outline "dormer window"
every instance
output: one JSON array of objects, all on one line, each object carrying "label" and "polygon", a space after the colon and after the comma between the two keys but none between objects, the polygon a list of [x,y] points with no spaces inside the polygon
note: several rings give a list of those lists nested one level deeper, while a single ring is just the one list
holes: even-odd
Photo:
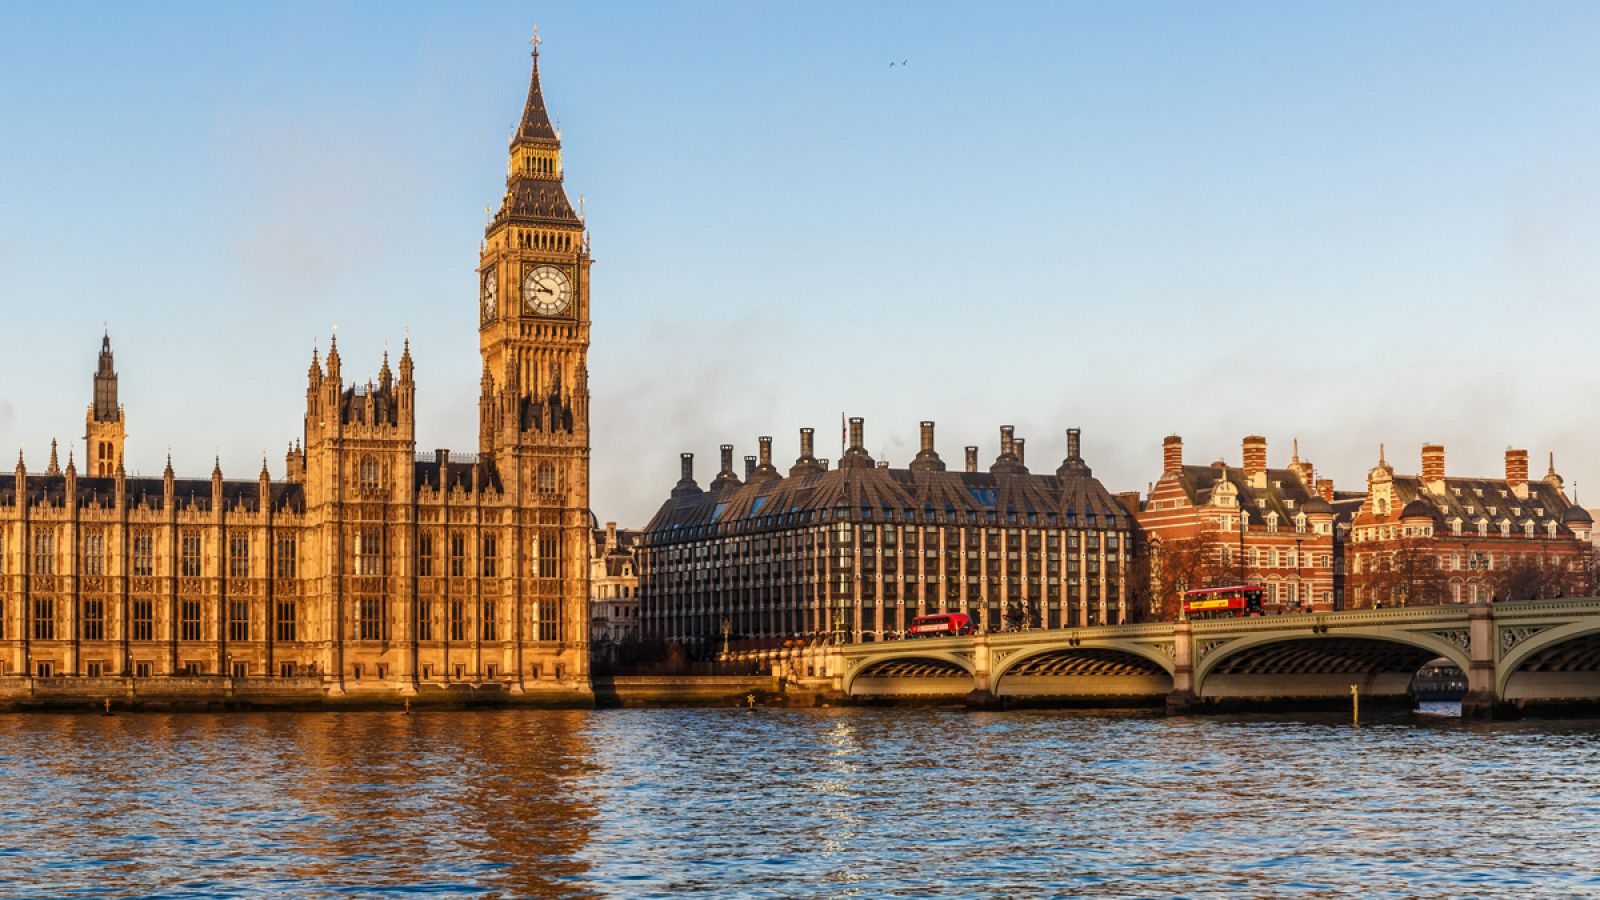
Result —
[{"label": "dormer window", "polygon": [[[1552,538],[1556,537],[1557,524],[1553,520],[1546,523],[1547,535]],[[1578,536],[1582,539],[1583,535],[1579,532]]]},{"label": "dormer window", "polygon": [[1267,526],[1269,533],[1276,533],[1278,530],[1278,516],[1275,511],[1267,514]]},{"label": "dormer window", "polygon": [[1451,520],[1452,532],[1454,536],[1461,536],[1462,532],[1462,522],[1461,518],[1457,517]]},{"label": "dormer window", "polygon": [[1500,532],[1502,537],[1509,537],[1510,534],[1511,524],[1509,520],[1503,520],[1500,524]]},{"label": "dormer window", "polygon": [[1524,535],[1527,537],[1533,537],[1534,529],[1534,523],[1531,519],[1524,523]]},{"label": "dormer window", "polygon": [[1307,520],[1304,513],[1300,513],[1295,516],[1295,523],[1296,531],[1302,533],[1306,531]]},{"label": "dormer window", "polygon": [[1477,522],[1478,536],[1488,536],[1488,520],[1485,518],[1480,518]]}]

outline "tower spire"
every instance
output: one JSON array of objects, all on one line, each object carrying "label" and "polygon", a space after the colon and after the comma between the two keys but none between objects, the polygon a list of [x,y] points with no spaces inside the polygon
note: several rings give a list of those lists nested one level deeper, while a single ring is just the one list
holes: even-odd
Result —
[{"label": "tower spire", "polygon": [[525,142],[532,142],[553,144],[558,142],[557,134],[551,123],[542,94],[538,68],[539,48],[542,41],[536,24],[531,42],[533,61],[528,96],[519,126],[512,139],[513,145]]}]

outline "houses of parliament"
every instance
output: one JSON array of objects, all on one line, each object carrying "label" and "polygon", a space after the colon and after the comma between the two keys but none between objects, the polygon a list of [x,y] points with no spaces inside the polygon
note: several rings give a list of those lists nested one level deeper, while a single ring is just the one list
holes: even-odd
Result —
[{"label": "houses of parliament", "polygon": [[0,674],[41,680],[162,678],[299,685],[327,695],[443,688],[579,700],[589,696],[587,621],[591,516],[589,510],[589,255],[585,228],[564,191],[560,139],[544,106],[535,45],[528,99],[510,143],[505,193],[483,236],[477,296],[461,306],[479,325],[481,368],[479,443],[474,453],[416,452],[416,386],[409,343],[392,369],[386,353],[375,378],[351,379],[334,340],[323,360],[314,352],[306,374],[304,436],[289,446],[284,480],[270,478],[265,462],[255,478],[177,477],[169,460],[161,478],[129,478],[123,464],[127,419],[139,415],[120,406],[111,339],[102,339],[80,465],[69,448],[64,467],[54,446],[44,471],[30,470],[20,452],[14,472],[0,475]]}]

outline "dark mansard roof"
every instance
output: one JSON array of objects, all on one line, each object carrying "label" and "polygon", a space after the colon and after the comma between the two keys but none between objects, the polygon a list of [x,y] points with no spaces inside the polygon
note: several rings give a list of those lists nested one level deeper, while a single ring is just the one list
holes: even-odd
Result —
[{"label": "dark mansard roof", "polygon": [[1060,475],[896,469],[856,466],[779,478],[768,478],[705,493],[679,492],[662,506],[641,535],[645,543],[662,543],[742,532],[778,530],[830,515],[853,521],[894,521],[928,523],[950,514],[950,523],[964,522],[969,512],[981,524],[993,513],[996,524],[1023,524],[1120,529],[1130,528],[1130,515],[1095,478],[1083,475]]},{"label": "dark mansard roof", "polygon": [[1528,480],[1526,498],[1519,498],[1505,479],[1446,477],[1442,495],[1430,492],[1421,476],[1396,475],[1392,480],[1396,506],[1401,510],[1400,518],[1427,517],[1439,528],[1446,528],[1459,518],[1464,528],[1474,528],[1481,518],[1497,531],[1506,520],[1518,531],[1530,520],[1542,531],[1554,522],[1558,534],[1570,534],[1570,524],[1583,524],[1587,518],[1568,518],[1571,509],[1577,509],[1556,484],[1543,480]]},{"label": "dark mansard roof", "polygon": [[[30,507],[46,506],[63,507],[67,500],[66,477],[29,474],[26,478],[27,502]],[[76,501],[80,508],[114,508],[116,497],[116,479],[112,477],[78,477]],[[127,477],[125,485],[128,506],[133,509],[142,505],[153,510],[162,510],[165,504],[165,483],[160,477]],[[211,512],[213,496],[211,479],[174,479],[174,496],[179,509]],[[262,493],[260,481],[226,481],[222,484],[224,508],[256,512],[261,508]],[[305,507],[303,486],[290,482],[268,482],[268,496],[271,509],[277,512],[303,513]],[[16,476],[12,474],[0,475],[0,503],[9,505],[16,500]]]},{"label": "dark mansard roof", "polygon": [[1201,506],[1210,504],[1217,486],[1226,481],[1234,487],[1240,505],[1251,524],[1265,524],[1268,513],[1276,513],[1280,522],[1291,522],[1300,512],[1308,515],[1340,513],[1338,494],[1332,504],[1323,499],[1291,469],[1266,469],[1266,488],[1253,488],[1243,468],[1195,465],[1184,465],[1178,475],[1178,479],[1192,505]]}]

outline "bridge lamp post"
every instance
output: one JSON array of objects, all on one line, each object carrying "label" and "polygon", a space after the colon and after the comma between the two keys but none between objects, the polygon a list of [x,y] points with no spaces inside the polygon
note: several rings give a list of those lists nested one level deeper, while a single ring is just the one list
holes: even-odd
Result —
[{"label": "bridge lamp post", "polygon": [[1296,565],[1296,588],[1294,605],[1297,611],[1303,608],[1304,602],[1303,595],[1304,589],[1302,577],[1302,538],[1297,537],[1295,541],[1296,549],[1295,561]]}]

